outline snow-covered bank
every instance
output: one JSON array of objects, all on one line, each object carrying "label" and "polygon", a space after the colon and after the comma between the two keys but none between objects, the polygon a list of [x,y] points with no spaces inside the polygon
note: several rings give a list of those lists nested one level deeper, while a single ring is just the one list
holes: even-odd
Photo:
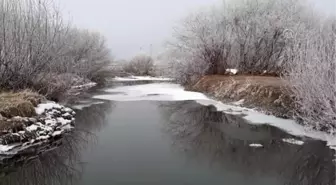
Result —
[{"label": "snow-covered bank", "polygon": [[105,90],[110,94],[99,95],[92,97],[98,99],[111,100],[120,101],[139,101],[143,100],[164,101],[180,101],[187,100],[208,99],[204,94],[190,91],[185,91],[180,85],[168,83],[151,83],[153,84],[139,85],[127,86],[123,86]]},{"label": "snow-covered bank", "polygon": [[75,113],[72,109],[63,106],[52,102],[46,102],[38,105],[35,110],[37,114],[37,116],[33,118],[19,117],[15,117],[6,121],[9,123],[12,123],[18,125],[15,129],[2,130],[0,136],[0,155],[13,155],[25,150],[31,147],[35,146],[40,145],[58,137],[64,133],[70,131],[73,127],[75,119],[74,117]]},{"label": "snow-covered bank", "polygon": [[208,105],[212,105],[216,107],[218,111],[222,111],[228,114],[240,115],[251,124],[259,125],[266,124],[274,126],[291,134],[297,136],[303,137],[307,137],[320,140],[327,141],[328,146],[336,150],[336,137],[326,133],[318,131],[309,130],[303,126],[296,123],[295,121],[286,119],[278,118],[274,116],[267,115],[263,113],[255,111],[254,109],[250,109],[233,105],[228,105],[221,102],[209,98],[203,94],[198,92],[185,91],[182,86],[176,84],[168,83],[153,83],[151,84],[126,86],[108,89],[106,90],[107,94],[94,96],[94,98],[98,99],[120,101],[140,101],[144,100],[159,101],[175,101],[194,100],[199,103],[206,106]]},{"label": "snow-covered bank", "polygon": [[172,81],[172,79],[171,78],[159,77],[143,76],[130,76],[128,77],[117,77],[113,78],[113,81],[125,82],[128,81]]}]

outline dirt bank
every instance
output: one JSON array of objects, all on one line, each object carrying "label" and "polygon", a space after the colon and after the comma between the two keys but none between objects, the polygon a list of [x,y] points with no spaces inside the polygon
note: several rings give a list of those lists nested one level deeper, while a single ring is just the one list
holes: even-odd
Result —
[{"label": "dirt bank", "polygon": [[277,77],[269,76],[247,76],[243,75],[233,76],[213,75],[211,76],[204,76],[198,81],[194,84],[189,86],[188,89],[191,90],[205,93],[208,95],[213,97],[226,103],[232,103],[243,106],[256,108],[261,111],[280,117],[287,118],[292,118],[293,116],[291,111],[294,107],[293,102],[293,97],[287,87],[287,84],[281,79]]}]

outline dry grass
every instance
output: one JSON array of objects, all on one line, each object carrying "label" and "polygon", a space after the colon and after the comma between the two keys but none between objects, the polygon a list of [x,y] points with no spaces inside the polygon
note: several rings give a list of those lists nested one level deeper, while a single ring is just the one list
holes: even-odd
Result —
[{"label": "dry grass", "polygon": [[282,78],[271,76],[250,76],[242,75],[234,76],[214,75],[202,77],[197,83],[190,87],[191,90],[204,92],[220,100],[228,102],[233,101],[237,101],[243,99],[245,100],[243,105],[250,107],[258,107],[265,111],[278,116],[285,117],[291,117],[291,111],[289,111],[293,109],[293,98],[290,93],[286,82],[281,79]]},{"label": "dry grass", "polygon": [[17,116],[27,117],[31,117],[36,115],[34,107],[38,105],[43,99],[44,101],[44,97],[36,93],[29,90],[23,90],[25,91],[15,93],[13,92],[4,92],[0,93],[0,113],[3,117],[10,118]]}]

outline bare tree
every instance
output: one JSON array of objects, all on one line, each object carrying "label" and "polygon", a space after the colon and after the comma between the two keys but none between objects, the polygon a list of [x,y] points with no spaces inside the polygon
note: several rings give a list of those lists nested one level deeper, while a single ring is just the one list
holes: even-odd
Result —
[{"label": "bare tree", "polygon": [[[63,20],[57,7],[53,4],[52,0],[0,0],[0,80],[0,88],[7,89],[17,89],[42,87],[34,84],[40,84],[38,79],[42,80],[65,73],[69,73],[93,80],[99,80],[102,73],[99,73],[110,63],[111,58],[103,37],[97,33],[72,28],[71,24]],[[41,86],[47,86],[47,83]]]},{"label": "bare tree", "polygon": [[181,78],[180,81],[191,80],[198,76],[216,74],[223,74],[227,68],[236,68],[242,73],[262,74],[266,72],[281,75],[289,59],[285,52],[292,46],[292,40],[287,35],[289,31],[307,25],[306,20],[311,19],[305,16],[309,9],[305,7],[301,1],[295,1],[291,0],[281,1],[272,0],[268,1],[260,0],[255,1],[239,0],[224,5],[218,8],[214,8],[209,11],[198,12],[187,17],[175,31],[174,38],[170,43],[170,50],[173,60],[170,60],[178,67],[174,67]]}]

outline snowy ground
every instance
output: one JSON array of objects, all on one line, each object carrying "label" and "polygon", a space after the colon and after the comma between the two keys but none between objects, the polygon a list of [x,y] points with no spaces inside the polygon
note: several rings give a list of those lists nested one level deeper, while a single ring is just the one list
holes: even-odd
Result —
[{"label": "snowy ground", "polygon": [[128,77],[116,77],[112,80],[115,81],[123,82],[130,81],[172,81],[172,79],[170,78],[159,77],[143,76],[130,76]]},{"label": "snowy ground", "polygon": [[143,100],[164,101],[174,101],[193,100],[197,100],[208,99],[204,94],[195,92],[185,91],[180,85],[168,83],[153,83],[151,84],[141,85],[125,86],[104,90],[112,94],[100,95],[94,96],[94,98],[99,99],[109,100],[122,101],[139,101]]},{"label": "snowy ground", "polygon": [[[140,101],[144,100],[157,101],[175,101],[194,100],[199,103],[203,105],[213,105],[218,109],[216,110],[222,111],[228,114],[241,115],[248,121],[252,124],[268,124],[274,126],[287,132],[293,135],[300,136],[304,136],[320,140],[328,141],[327,142],[331,149],[332,148],[336,150],[336,137],[323,132],[308,130],[306,128],[292,120],[283,119],[261,113],[254,110],[241,107],[234,105],[228,105],[218,101],[209,98],[203,94],[197,92],[185,91],[182,86],[176,84],[168,83],[153,83],[151,84],[126,86],[108,89],[105,91],[112,94],[98,95],[92,98],[98,99],[120,101]],[[285,139],[282,141],[294,144],[303,144],[303,141],[296,141]],[[241,104],[237,101],[237,105]]]},{"label": "snowy ground", "polygon": [[75,112],[71,109],[55,103],[53,102],[47,102],[38,105],[35,109],[38,116],[31,118],[19,117],[11,118],[24,125],[22,129],[14,132],[10,131],[6,134],[0,137],[1,144],[0,145],[0,155],[14,155],[31,147],[39,146],[43,143],[45,143],[49,140],[59,136],[66,132],[70,131],[73,127],[72,125],[75,120],[74,116]]}]

